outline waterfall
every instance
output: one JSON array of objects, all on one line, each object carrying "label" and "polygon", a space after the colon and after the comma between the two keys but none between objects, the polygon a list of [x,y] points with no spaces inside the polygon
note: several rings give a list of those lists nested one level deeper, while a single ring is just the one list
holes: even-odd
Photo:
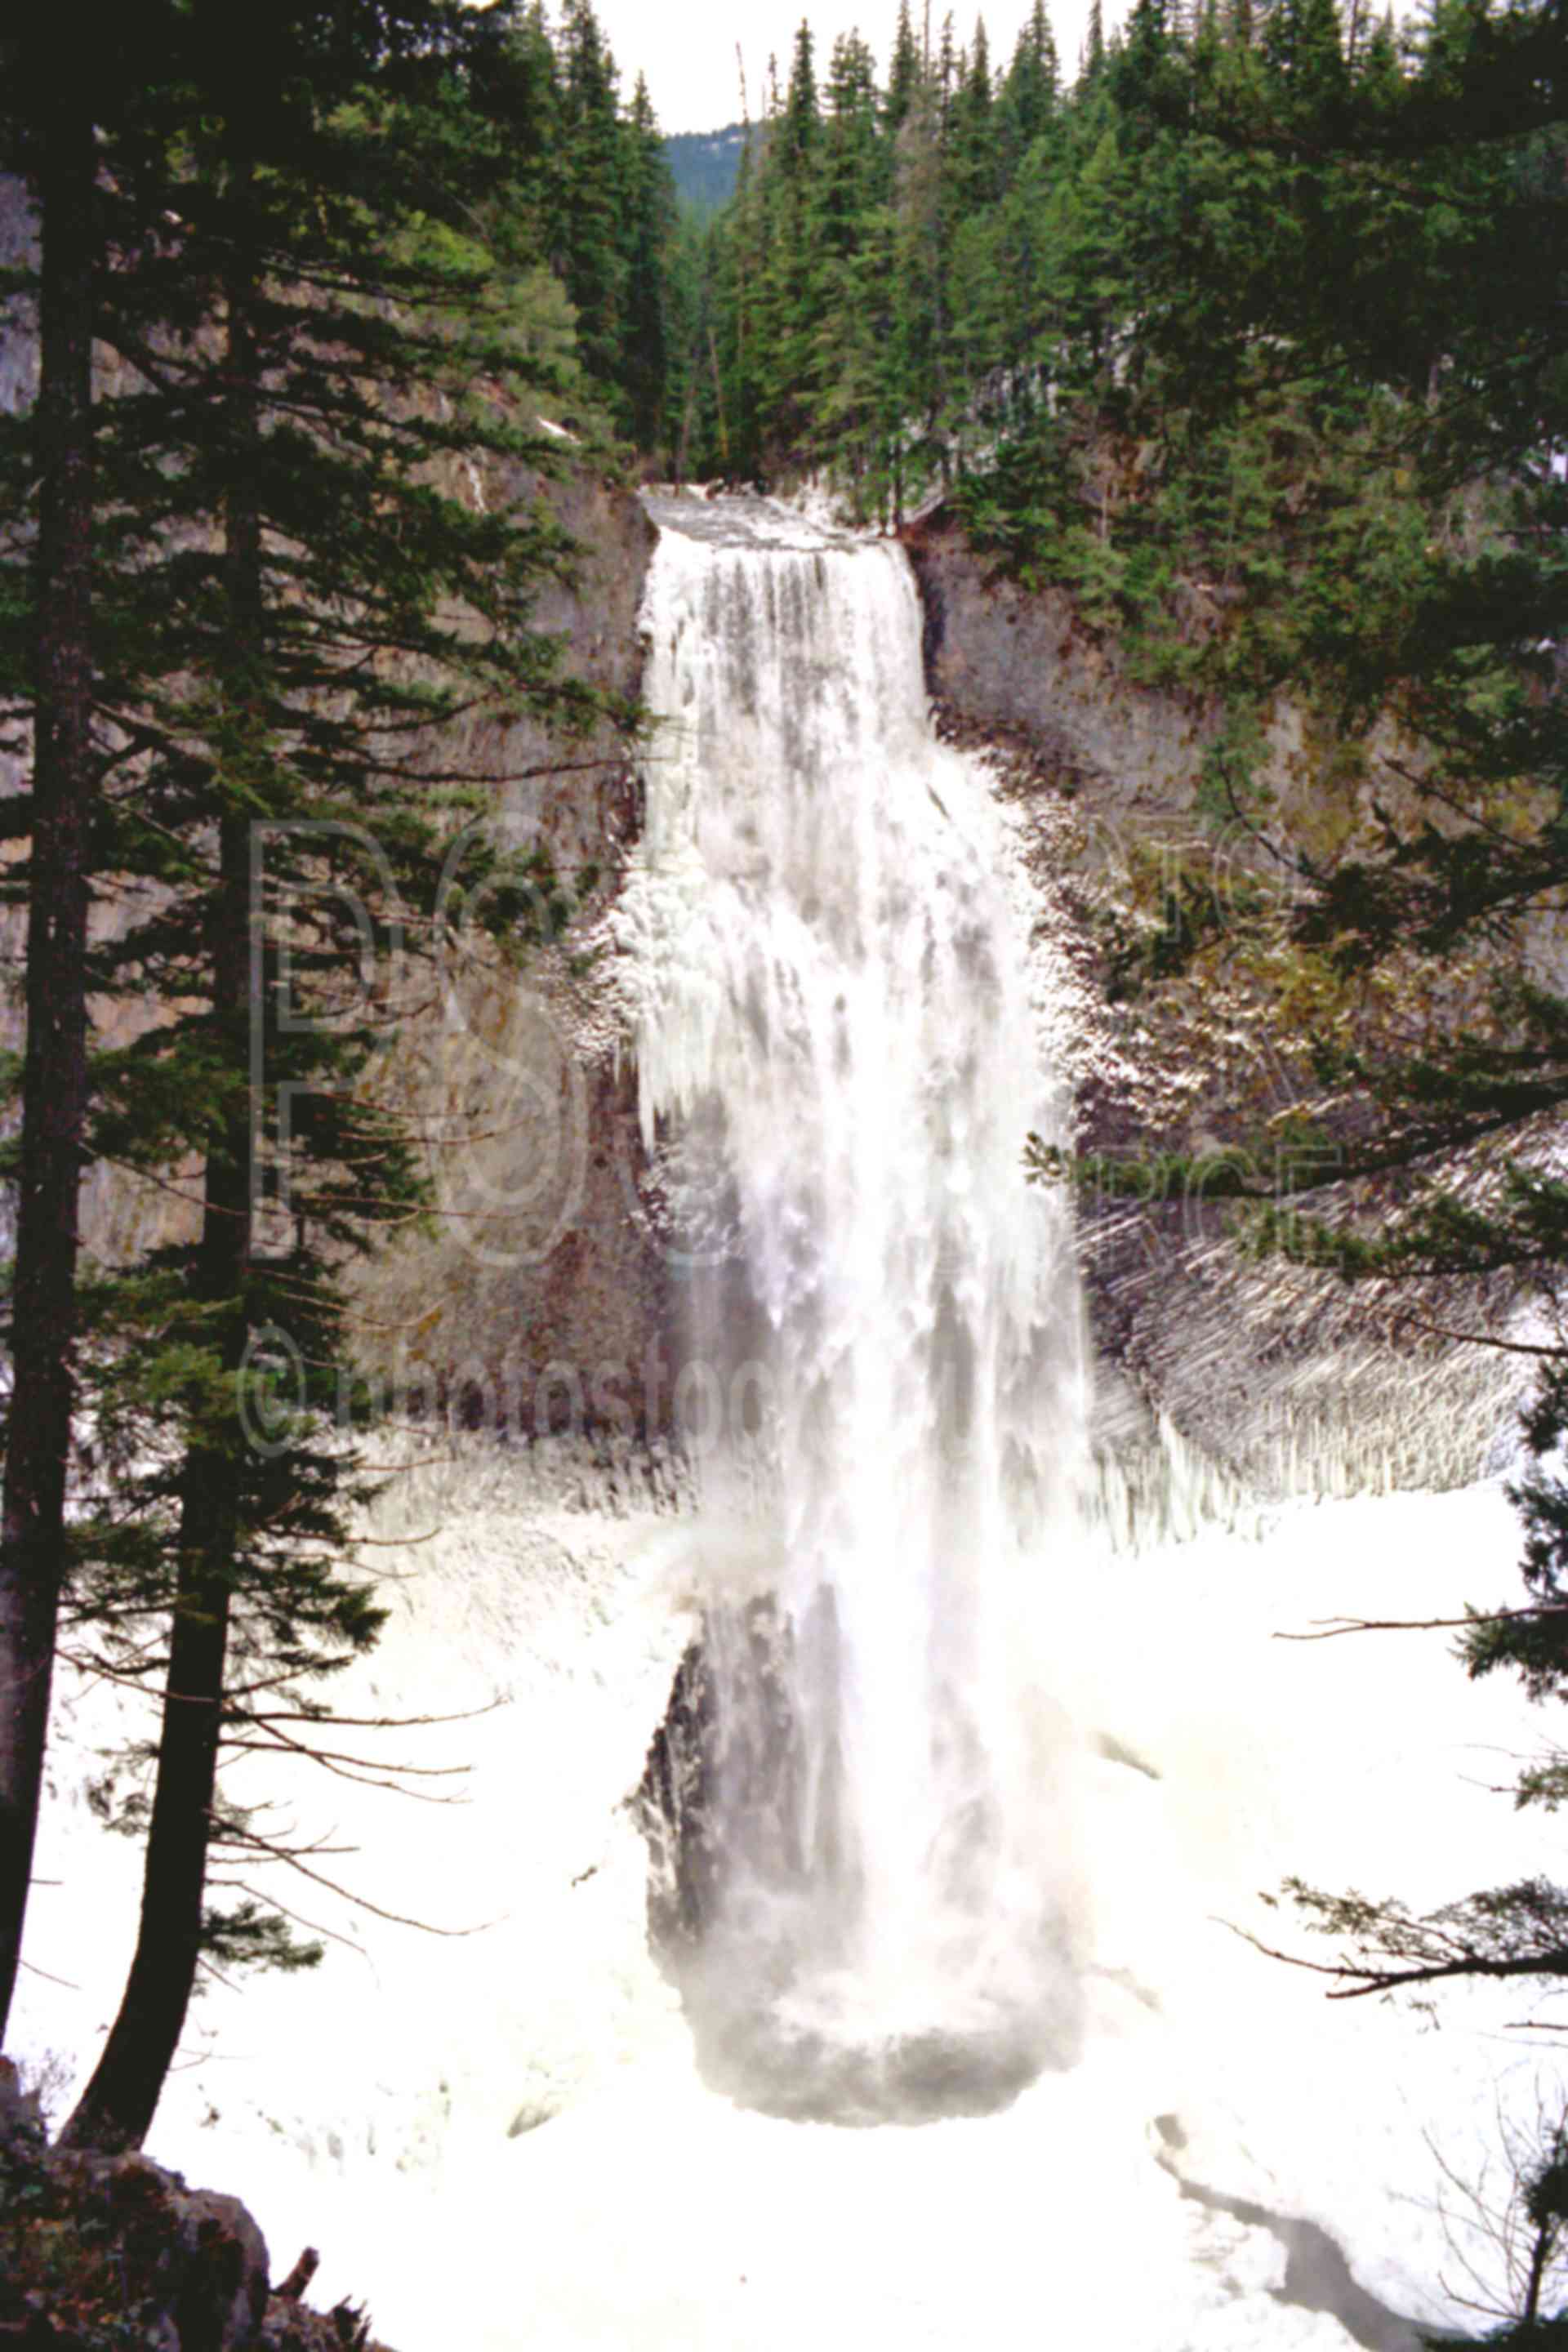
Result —
[{"label": "waterfall", "polygon": [[1041,1635],[1052,1541],[1070,1537],[1085,1427],[1085,1355],[1069,1206],[1025,1184],[1025,1135],[1064,1136],[1070,1106],[1049,1054],[1057,978],[1016,875],[1017,848],[984,765],[939,742],[925,705],[920,602],[902,551],[822,531],[759,501],[667,499],[645,607],[647,702],[659,722],[647,764],[645,838],[617,918],[633,1003],[644,1127],[666,1181],[686,1313],[683,1415],[705,1468],[701,1551],[704,1843],[710,1864],[684,1981],[710,2072],[748,2096],[796,2112],[930,2113],[1005,2096],[1071,2044],[1073,1899],[1064,1830],[1050,1823],[1056,1739]]},{"label": "waterfall", "polygon": [[[1540,1871],[1540,1823],[1490,1794],[1499,1761],[1539,1744],[1533,1708],[1506,1677],[1464,1688],[1446,1640],[1280,1641],[1337,1616],[1452,1618],[1514,1591],[1519,1527],[1496,1486],[1252,1511],[1246,1534],[1212,1526],[1194,1465],[1188,1541],[1110,1551],[1078,1517],[1083,1373],[1070,1232],[1051,1199],[1020,1185],[1021,1136],[1066,1133],[1065,996],[986,772],[932,742],[922,703],[917,604],[898,551],[834,538],[759,505],[668,506],[651,587],[647,836],[621,898],[617,946],[687,1310],[676,1394],[703,1489],[700,1515],[668,1509],[678,1482],[605,1450],[424,1432],[368,1522],[391,1615],[384,1641],[333,1685],[362,1771],[239,1754],[232,1784],[307,1864],[268,1885],[327,1946],[319,1970],[214,1982],[167,2086],[150,2153],[252,2204],[282,2269],[305,2242],[322,2247],[321,2301],[364,2297],[391,2341],[529,2352],[858,2352],[868,2341],[1019,2352],[1043,2339],[1121,2352],[1331,2352],[1415,2338],[1366,2297],[1451,2326],[1445,2276],[1485,2304],[1507,2295],[1507,2246],[1468,2230],[1465,2184],[1490,2185],[1499,2120],[1549,2115],[1514,1986],[1446,1996],[1440,2034],[1419,2010],[1337,2001],[1247,1942],[1311,1950],[1273,1894],[1285,1872],[1432,1905]],[[68,2105],[119,1997],[136,1919],[140,1856],[96,1818],[104,1776],[145,1722],[120,1692],[61,1662],[37,1886],[12,2050]],[[628,1804],[652,1737],[684,1829],[647,1937],[648,1856]],[[426,1802],[390,1797],[377,1759],[416,1765]],[[1324,2261],[1323,2233],[1346,2251],[1353,2294]]]}]

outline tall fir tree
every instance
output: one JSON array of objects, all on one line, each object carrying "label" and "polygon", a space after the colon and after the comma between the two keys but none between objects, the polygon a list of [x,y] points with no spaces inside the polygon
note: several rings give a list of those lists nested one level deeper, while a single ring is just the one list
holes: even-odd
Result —
[{"label": "tall fir tree", "polygon": [[878,498],[882,486],[888,434],[896,425],[889,411],[888,341],[890,320],[890,218],[885,200],[886,142],[879,136],[879,110],[873,58],[866,44],[852,33],[837,39],[830,61],[816,200],[821,301],[812,345],[813,408],[817,429],[844,457],[863,500]]},{"label": "tall fir tree", "polygon": [[1020,32],[1001,90],[999,107],[1008,172],[1016,173],[1024,155],[1052,122],[1059,100],[1059,65],[1045,0],[1035,0],[1033,12]]},{"label": "tall fir tree", "polygon": [[894,141],[915,104],[923,77],[921,51],[914,34],[910,13],[909,0],[900,0],[900,9],[892,52],[885,109],[885,121],[888,137]]},{"label": "tall fir tree", "polygon": [[569,199],[563,207],[558,227],[562,276],[577,315],[577,333],[585,365],[602,383],[617,384],[626,352],[627,276],[625,228],[626,152],[619,113],[616,68],[589,0],[565,0],[561,30],[560,106],[561,161]]},{"label": "tall fir tree", "polygon": [[97,281],[105,263],[91,75],[60,77],[52,43],[35,26],[14,40],[7,89],[9,160],[31,167],[41,231],[37,463],[41,486],[34,560],[30,712],[34,751],[26,1018],[15,1274],[8,1335],[12,1362],[26,1368],[14,1386],[6,1420],[0,1556],[0,2041],[14,1992],[31,1876],[60,1600],[68,1574],[67,1486],[73,1425],[79,1192],[88,1105],[88,929],[92,823],[102,768],[93,731],[95,433],[92,369]]},{"label": "tall fir tree", "polygon": [[[280,7],[247,20],[243,41],[216,0],[201,0],[171,22],[163,78],[135,89],[136,134],[113,183],[129,236],[97,321],[128,382],[96,420],[99,583],[115,612],[94,645],[90,686],[101,763],[116,780],[90,838],[91,865],[131,914],[93,949],[93,994],[140,1007],[140,1034],[94,1058],[86,1151],[168,1187],[171,1169],[199,1169],[200,1232],[95,1285],[77,1365],[113,1486],[100,1512],[85,1495],[70,1533],[73,1611],[165,1676],[140,1934],[121,2011],[69,2133],[80,2141],[126,2145],[146,2130],[202,1956],[289,1957],[280,1922],[250,1905],[218,1913],[205,1900],[214,1836],[258,1843],[216,1792],[222,1744],[265,1717],[268,1693],[331,1669],[374,1636],[379,1612],[341,1552],[356,1473],[328,1413],[346,1358],[336,1263],[414,1197],[409,1142],[360,1086],[382,1032],[342,979],[360,926],[332,886],[332,866],[374,826],[359,901],[384,933],[400,895],[431,911],[447,835],[465,824],[461,795],[430,796],[428,730],[480,699],[563,719],[585,706],[528,619],[539,581],[563,559],[558,532],[496,494],[477,513],[436,486],[473,465],[545,461],[552,450],[475,405],[465,379],[517,367],[465,240],[446,261],[426,235],[470,23],[440,5]],[[448,191],[454,220],[469,211],[463,184]]]},{"label": "tall fir tree", "polygon": [[649,451],[660,447],[666,430],[666,393],[671,367],[669,263],[676,211],[673,182],[645,78],[639,74],[625,131],[626,151],[625,217],[626,289],[624,348],[617,372],[625,393],[629,430],[638,447]]}]

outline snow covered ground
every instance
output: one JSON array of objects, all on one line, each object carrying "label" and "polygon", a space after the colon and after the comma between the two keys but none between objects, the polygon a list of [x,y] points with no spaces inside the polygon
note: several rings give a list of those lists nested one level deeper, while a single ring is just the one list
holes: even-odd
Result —
[{"label": "snow covered ground", "polygon": [[[1378,1634],[1304,1645],[1273,1638],[1340,1612],[1431,1615],[1510,1595],[1517,1529],[1496,1488],[1335,1503],[1279,1515],[1258,1539],[1227,1535],[1114,1559],[1082,1548],[1040,1562],[1059,1631],[1055,1695],[1080,1735],[1058,1812],[1037,1826],[1076,1865],[1092,1913],[1085,2053],[991,2117],[852,2131],[744,2113],[701,2085],[679,2005],[646,1949],[642,1844],[625,1808],[689,1626],[683,1521],[573,1509],[521,1493],[503,1459],[474,1454],[466,1466],[422,1478],[384,1527],[429,1539],[392,1553],[395,1617],[380,1651],[336,1696],[348,1713],[422,1717],[498,1706],[460,1724],[361,1738],[364,1755],[469,1767],[459,1804],[438,1805],[247,1762],[278,1819],[345,1851],[312,1864],[389,1910],[471,1935],[439,1937],[350,1910],[316,1885],[276,1882],[280,1899],[334,1935],[318,1973],[209,1990],[150,2143],[153,2155],[252,2201],[282,2271],[307,2241],[323,2249],[323,2292],[367,2296],[379,2330],[407,2352],[447,2345],[772,2352],[772,2347],[1089,2346],[1100,2352],[1327,2352],[1352,2340],[1334,2318],[1277,2300],[1287,2252],[1276,2231],[1183,2196],[1178,2180],[1328,2230],[1363,2287],[1395,2309],[1467,2325],[1440,2285],[1493,2260],[1437,2164],[1468,2179],[1498,2159],[1495,2099],[1528,2110],[1550,2037],[1515,2030],[1530,2008],[1517,1990],[1446,1995],[1435,2017],[1382,2002],[1326,2003],[1318,1981],[1258,1957],[1226,1922],[1300,1946],[1292,1919],[1258,1901],[1287,1874],[1428,1903],[1553,1864],[1552,1825],[1489,1792],[1544,1728],[1507,1684],[1468,1685],[1442,1635]],[[114,1726],[100,1694],[64,1692],[18,2046],[86,2059],[116,2000],[135,1919],[135,1851],[101,1832],[80,1791]]]}]

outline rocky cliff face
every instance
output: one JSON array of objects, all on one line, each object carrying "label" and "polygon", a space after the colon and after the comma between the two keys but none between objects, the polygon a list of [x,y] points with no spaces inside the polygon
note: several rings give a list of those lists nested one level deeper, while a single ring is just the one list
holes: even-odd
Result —
[{"label": "rocky cliff face", "polygon": [[[941,509],[906,535],[925,608],[927,677],[941,725],[961,740],[993,750],[1029,815],[1074,933],[1094,1015],[1079,1094],[1084,1149],[1129,1159],[1153,1151],[1211,1156],[1209,1183],[1089,1202],[1082,1225],[1107,1436],[1136,1454],[1137,1431],[1163,1419],[1250,1492],[1453,1482],[1475,1475],[1506,1422],[1518,1375],[1500,1360],[1398,1330],[1386,1305],[1278,1263],[1254,1264],[1235,1248],[1223,1171],[1246,1158],[1235,1139],[1247,1136],[1260,1177],[1272,1153],[1301,1153],[1291,1121],[1306,1111],[1316,1128],[1310,1179],[1331,1185],[1357,1115],[1353,1102],[1325,1103],[1303,1045],[1308,1023],[1330,1015],[1365,1039],[1480,1015],[1489,978],[1484,967],[1395,971],[1384,989],[1335,1003],[1328,973],[1296,958],[1284,933],[1289,890],[1269,838],[1339,849],[1361,838],[1371,818],[1366,767],[1314,741],[1309,715],[1287,705],[1275,709],[1260,778],[1263,820],[1217,810],[1204,761],[1219,731],[1218,713],[1199,700],[1141,685],[1116,642],[1086,630],[1060,591],[1026,592],[973,550]],[[1189,965],[1171,952],[1191,906],[1206,908],[1214,933]],[[1259,898],[1273,894],[1282,915],[1274,939],[1254,919]]]},{"label": "rocky cliff face", "polygon": [[[635,1075],[605,1003],[592,934],[640,824],[640,789],[629,742],[610,725],[567,751],[531,726],[479,721],[431,747],[453,772],[499,775],[491,823],[518,848],[542,846],[581,909],[561,947],[511,964],[486,945],[459,941],[418,1015],[405,1025],[391,1064],[391,1084],[426,1138],[439,1213],[434,1231],[396,1248],[358,1277],[367,1312],[366,1368],[414,1412],[447,1412],[468,1424],[528,1436],[569,1431],[594,1438],[656,1434],[668,1425],[672,1384],[660,1349],[667,1318],[664,1265],[637,1125]],[[577,469],[550,482],[501,486],[544,499],[578,547],[570,579],[551,584],[536,606],[536,625],[562,640],[569,673],[624,702],[637,697],[642,667],[637,619],[656,533],[637,499]]]},{"label": "rocky cliff face", "polygon": [[[479,716],[425,746],[433,777],[490,779],[486,823],[521,851],[542,848],[582,910],[562,950],[511,961],[474,938],[437,969],[414,963],[390,982],[408,1006],[385,1075],[424,1143],[441,1213],[432,1231],[353,1274],[363,1308],[363,1370],[393,1403],[420,1418],[436,1412],[522,1435],[569,1429],[595,1437],[658,1432],[668,1424],[671,1381],[660,1352],[665,1324],[664,1254],[653,1231],[630,1068],[599,1008],[593,972],[576,941],[591,931],[640,821],[639,790],[627,737],[610,723],[567,750],[530,722]],[[444,488],[472,503],[539,502],[566,530],[577,553],[537,598],[533,625],[561,642],[563,670],[623,704],[636,700],[643,661],[637,620],[655,532],[636,497],[565,457],[549,478],[520,469],[458,468]],[[89,1171],[82,1205],[89,1251],[111,1262],[192,1234],[194,1215],[169,1193],[101,1168]],[[21,414],[36,396],[38,345],[32,306],[17,299],[0,322],[0,413]],[[36,223],[23,184],[0,174],[0,265],[36,262]],[[94,917],[100,934],[126,920],[123,898],[111,895]],[[136,1007],[117,1009],[101,1040],[112,1044],[138,1024]],[[26,923],[13,912],[0,928],[5,950],[19,958]],[[26,761],[0,759],[0,791],[22,787]],[[16,1005],[0,1018],[5,1044],[18,1042]],[[114,363],[103,354],[101,392],[114,391]]]},{"label": "rocky cliff face", "polygon": [[[521,847],[542,845],[585,903],[563,948],[511,964],[477,942],[417,987],[389,1066],[390,1082],[425,1138],[441,1216],[358,1274],[364,1373],[416,1418],[437,1412],[522,1436],[570,1430],[633,1445],[670,1428],[673,1387],[665,1257],[637,1127],[635,1081],[587,944],[640,822],[640,793],[629,744],[611,728],[567,753],[528,725],[479,719],[430,747],[435,771],[494,777],[490,821]],[[1216,817],[1204,761],[1218,730],[1214,710],[1138,683],[1116,644],[1086,630],[1061,593],[1029,593],[994,572],[941,510],[907,534],[925,607],[928,680],[944,728],[998,752],[1039,836],[1039,859],[1079,937],[1087,1001],[1100,1007],[1079,1088],[1085,1143],[1104,1152],[1216,1151],[1240,1131],[1264,1135],[1313,1095],[1301,1040],[1314,979],[1283,971],[1253,938],[1226,940],[1226,908],[1277,879],[1250,825]],[[1415,1481],[1470,1475],[1503,1417],[1510,1382],[1489,1359],[1394,1337],[1316,1281],[1247,1265],[1227,1242],[1228,1211],[1200,1188],[1177,1198],[1099,1203],[1085,1218],[1086,1252],[1110,1433],[1123,1437],[1166,1414],[1216,1463],[1265,1491],[1373,1477]],[[616,697],[635,697],[642,668],[637,620],[655,533],[637,499],[570,465],[547,482],[521,474],[448,485],[471,499],[542,498],[579,549],[573,573],[546,586],[536,611],[574,675]],[[1301,839],[1342,848],[1368,820],[1365,772],[1324,758],[1301,711],[1278,710],[1264,783]],[[172,1235],[169,1199],[95,1171],[85,1201],[89,1245],[110,1258]],[[1414,981],[1372,1013],[1405,1024],[1469,1017],[1485,995],[1485,971],[1455,969],[1436,1002]],[[0,407],[25,406],[37,376],[32,324],[16,305],[0,343]],[[1215,941],[1184,973],[1164,953],[1194,891],[1220,908]],[[0,180],[0,259],[26,257],[33,225],[18,184]],[[1132,973],[1105,948],[1109,915],[1142,943]],[[1194,591],[1194,629],[1209,625]]]},{"label": "rocky cliff face", "polygon": [[270,2287],[268,2250],[258,2222],[238,2198],[188,2187],[183,2177],[135,2152],[111,2156],[48,2147],[37,2099],[23,2091],[14,2063],[0,2057],[0,2344],[37,2352],[110,2352],[131,2344],[161,2352],[378,2352],[364,2312],[344,2301],[329,2313],[312,2310],[302,2301],[320,2258],[308,2248],[289,2277]]}]

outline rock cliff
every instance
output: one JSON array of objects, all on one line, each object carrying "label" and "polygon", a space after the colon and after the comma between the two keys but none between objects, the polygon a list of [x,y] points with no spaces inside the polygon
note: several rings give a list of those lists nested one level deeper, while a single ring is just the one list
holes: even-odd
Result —
[{"label": "rock cliff", "polygon": [[233,2196],[188,2188],[184,2179],[137,2153],[111,2156],[48,2147],[36,2100],[20,2088],[15,2065],[0,2057],[0,2345],[32,2352],[104,2352],[132,2344],[164,2352],[376,2352],[363,2315],[344,2303],[329,2314],[309,2310],[301,2298],[316,2263],[310,2252],[275,2292],[269,2285],[269,2250],[247,2207]]},{"label": "rock cliff", "polygon": [[[580,909],[562,946],[511,963],[486,945],[458,940],[423,1010],[405,1025],[391,1062],[392,1087],[426,1139],[439,1214],[435,1229],[391,1252],[359,1278],[371,1333],[362,1347],[368,1370],[416,1414],[432,1411],[523,1437],[568,1431],[593,1438],[656,1435],[668,1425],[671,1385],[661,1350],[667,1314],[663,1253],[649,1201],[636,1108],[636,1077],[605,1001],[592,934],[640,824],[640,791],[631,743],[608,722],[585,742],[564,749],[528,724],[479,721],[431,747],[454,774],[499,775],[490,822],[519,849],[543,848]],[[560,640],[570,674],[625,703],[636,698],[642,667],[637,617],[656,534],[637,498],[577,467],[551,480],[505,484],[507,494],[540,497],[568,530],[578,550],[568,577],[548,586],[534,609],[537,626]]]},{"label": "rock cliff", "polygon": [[[927,680],[941,727],[997,757],[1064,901],[1091,1010],[1079,1093],[1083,1149],[1118,1158],[1163,1151],[1207,1158],[1209,1181],[1088,1202],[1082,1229],[1106,1440],[1136,1460],[1139,1432],[1172,1427],[1239,1488],[1259,1495],[1463,1481],[1477,1475],[1506,1423],[1518,1374],[1500,1360],[1399,1329],[1386,1304],[1275,1261],[1258,1265],[1236,1247],[1224,1174],[1248,1157],[1267,1178],[1279,1156],[1309,1156],[1300,1174],[1332,1188],[1357,1117],[1354,1102],[1326,1102],[1305,1045],[1309,1024],[1328,1015],[1362,1040],[1481,1016],[1489,976],[1484,965],[1396,970],[1386,990],[1332,998],[1332,974],[1297,957],[1286,930],[1291,879],[1276,853],[1281,841],[1322,852],[1371,838],[1367,761],[1315,739],[1310,713],[1283,703],[1270,716],[1254,814],[1218,806],[1206,758],[1220,733],[1218,711],[1197,698],[1141,683],[1122,645],[1086,628],[1060,590],[1028,591],[972,549],[950,514],[940,509],[905,534],[924,604]],[[1191,961],[1176,951],[1194,908],[1212,929]],[[1272,900],[1279,911],[1272,933],[1257,910]],[[1213,625],[1195,596],[1192,630]]]},{"label": "rock cliff", "polygon": [[[437,771],[494,777],[490,821],[521,847],[543,847],[584,908],[562,948],[510,963],[476,943],[422,988],[392,1055],[389,1081],[424,1136],[441,1216],[359,1274],[364,1374],[416,1419],[436,1414],[525,1437],[567,1430],[633,1449],[670,1430],[674,1376],[666,1260],[637,1129],[634,1072],[609,1015],[591,940],[641,818],[634,747],[611,726],[566,753],[527,725],[479,719],[430,747]],[[1206,764],[1219,720],[1200,700],[1142,684],[1118,642],[1087,629],[1061,591],[1026,592],[976,554],[941,509],[905,534],[925,607],[928,681],[943,728],[997,754],[1038,835],[1041,872],[1066,899],[1091,1014],[1079,1085],[1084,1140],[1097,1151],[1211,1153],[1218,1169],[1240,1133],[1267,1137],[1312,1101],[1314,1080],[1301,1045],[1312,987],[1240,928],[1227,939],[1226,910],[1279,880],[1255,824],[1217,810]],[[1319,1484],[1421,1483],[1472,1475],[1505,1413],[1512,1381],[1489,1360],[1393,1336],[1321,1283],[1247,1265],[1229,1244],[1227,1208],[1190,1185],[1181,1197],[1092,1204],[1084,1229],[1108,1437],[1123,1441],[1164,1417],[1244,1485],[1268,1492]],[[571,464],[547,480],[521,474],[448,485],[477,500],[542,499],[577,543],[576,564],[541,594],[536,623],[561,639],[567,668],[613,698],[635,698],[643,665],[637,622],[655,532],[636,497]],[[1274,713],[1262,784],[1289,829],[1319,849],[1353,843],[1369,814],[1365,769],[1315,742],[1309,715],[1286,706]],[[89,1245],[110,1258],[169,1235],[169,1202],[95,1171],[85,1204]],[[1371,1017],[1405,1023],[1472,1017],[1486,994],[1484,969],[1402,982]],[[16,309],[0,346],[0,405],[15,410],[30,396],[36,362],[28,320]],[[32,226],[17,184],[0,180],[0,258],[25,258]],[[1166,952],[1194,903],[1218,909],[1215,940],[1191,970]],[[1135,973],[1108,947],[1112,921],[1141,943]],[[1333,1118],[1318,1123],[1325,1180],[1334,1175]],[[1194,586],[1189,626],[1199,633],[1215,620]]]},{"label": "rock cliff", "polygon": [[[574,948],[608,895],[640,818],[639,793],[628,734],[608,720],[586,740],[565,749],[527,720],[479,715],[425,746],[434,777],[489,779],[485,823],[520,851],[542,849],[581,912],[563,950],[511,960],[474,937],[436,968],[416,962],[394,980],[409,1006],[388,1057],[386,1078],[423,1141],[441,1214],[432,1230],[352,1276],[362,1307],[362,1368],[395,1407],[531,1436],[551,1431],[638,1437],[668,1427],[672,1390],[661,1347],[666,1319],[662,1251],[653,1233],[630,1068],[603,1013],[590,961]],[[532,624],[560,644],[564,672],[625,707],[636,702],[643,661],[637,620],[655,533],[637,499],[565,451],[549,478],[521,468],[461,469],[443,487],[471,503],[539,505],[567,532],[576,554],[537,596]],[[98,1167],[87,1176],[83,1234],[92,1255],[112,1262],[191,1234],[194,1215],[168,1192]],[[0,324],[0,413],[19,414],[36,394],[38,346],[32,305],[16,299]],[[0,174],[0,266],[36,260],[36,224],[23,184]],[[134,1005],[110,1013],[100,1042],[118,1043],[142,1017]],[[123,900],[111,894],[94,913],[100,936],[126,920]],[[26,761],[0,756],[0,792],[21,788]],[[15,910],[0,925],[0,937],[18,957],[26,926]],[[18,1042],[16,1005],[0,1019],[5,1043]],[[101,391],[116,386],[112,357],[100,354]]]}]

